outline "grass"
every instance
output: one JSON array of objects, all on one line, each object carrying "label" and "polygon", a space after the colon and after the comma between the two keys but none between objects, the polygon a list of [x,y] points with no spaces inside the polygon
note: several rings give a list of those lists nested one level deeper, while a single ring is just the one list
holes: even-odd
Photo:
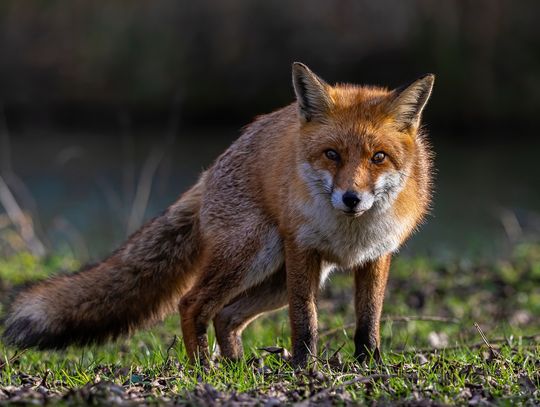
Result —
[{"label": "grass", "polygon": [[[286,310],[258,319],[244,333],[246,359],[238,363],[219,361],[208,371],[188,365],[180,334],[178,316],[172,316],[150,330],[139,332],[132,337],[100,347],[71,348],[63,352],[27,351],[21,354],[0,344],[0,403],[17,402],[76,404],[127,404],[135,402],[212,404],[216,402],[236,404],[276,404],[281,403],[326,404],[330,402],[340,404],[463,404],[532,405],[540,403],[540,292],[540,244],[519,244],[507,259],[488,262],[461,261],[438,263],[424,257],[405,259],[398,256],[393,265],[385,305],[382,331],[383,363],[356,364],[353,360],[351,281],[347,274],[336,274],[329,281],[319,300],[320,352],[305,371],[294,371],[287,362],[290,339]],[[0,260],[0,296],[6,297],[14,286],[25,281],[42,278],[56,271],[77,269],[77,262],[68,256],[54,256],[40,262],[24,252]],[[482,339],[480,329],[487,339]]]}]

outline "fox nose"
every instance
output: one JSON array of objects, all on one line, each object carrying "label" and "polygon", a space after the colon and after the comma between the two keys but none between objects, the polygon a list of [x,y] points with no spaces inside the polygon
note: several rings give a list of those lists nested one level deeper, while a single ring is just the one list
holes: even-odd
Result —
[{"label": "fox nose", "polygon": [[343,194],[342,198],[343,202],[348,208],[352,210],[356,208],[356,207],[360,201],[359,197],[356,193],[351,191],[348,191]]}]

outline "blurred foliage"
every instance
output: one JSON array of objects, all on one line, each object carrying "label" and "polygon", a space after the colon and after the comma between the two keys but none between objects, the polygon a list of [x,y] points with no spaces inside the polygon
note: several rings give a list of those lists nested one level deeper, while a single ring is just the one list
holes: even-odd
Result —
[{"label": "blurred foliage", "polygon": [[6,258],[0,258],[0,280],[12,287],[16,285],[42,279],[48,277],[53,273],[71,271],[77,268],[79,264],[75,259],[68,255],[58,256],[60,255],[50,256],[43,260],[37,259],[28,252],[21,252]]},{"label": "blurred foliage", "polygon": [[168,110],[173,103],[180,103],[185,116],[195,115],[209,122],[234,116],[248,117],[291,101],[289,64],[296,59],[305,62],[330,82],[339,81],[398,85],[428,71],[438,74],[436,95],[428,111],[431,123],[456,124],[478,120],[497,123],[518,120],[513,126],[532,122],[540,100],[540,38],[537,25],[540,3],[534,1],[488,0],[398,1],[341,0],[333,2],[314,0],[255,2],[247,0],[201,1],[111,1],[107,2],[67,1],[26,2],[6,0],[0,3],[0,98],[12,112],[20,109],[38,116],[72,113],[89,108],[100,112],[118,109],[137,109],[142,112]]}]

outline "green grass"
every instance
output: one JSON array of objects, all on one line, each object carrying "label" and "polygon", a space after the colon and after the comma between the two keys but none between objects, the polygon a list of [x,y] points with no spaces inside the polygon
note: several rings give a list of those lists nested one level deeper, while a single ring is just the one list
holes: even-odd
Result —
[{"label": "green grass", "polygon": [[[383,362],[358,365],[352,359],[353,308],[350,276],[341,273],[332,276],[319,300],[320,352],[305,371],[294,371],[280,353],[272,354],[260,348],[266,347],[291,348],[286,310],[257,319],[244,333],[246,359],[236,364],[218,360],[209,371],[189,365],[181,339],[178,316],[172,316],[150,330],[139,332],[133,336],[101,347],[71,348],[63,352],[28,351],[21,354],[0,344],[0,402],[33,401],[38,404],[50,400],[68,405],[82,403],[175,402],[190,401],[197,404],[207,404],[216,401],[250,404],[259,402],[370,403],[374,401],[386,404],[470,404],[494,403],[501,405],[540,403],[540,343],[540,289],[540,245],[531,243],[517,246],[510,258],[489,262],[462,261],[438,263],[425,258],[406,259],[398,257],[393,264],[385,305],[382,329]],[[58,256],[39,261],[24,252],[0,261],[0,294],[5,298],[15,284],[45,277],[54,271],[76,269],[78,263],[68,256]],[[488,349],[475,326],[476,321],[493,347]]]}]

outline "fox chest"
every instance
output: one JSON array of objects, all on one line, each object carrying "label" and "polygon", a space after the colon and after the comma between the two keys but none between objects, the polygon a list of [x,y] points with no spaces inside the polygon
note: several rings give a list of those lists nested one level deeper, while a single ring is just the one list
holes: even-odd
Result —
[{"label": "fox chest", "polygon": [[[334,268],[351,268],[397,250],[404,234],[410,227],[404,222],[399,222],[391,213],[371,211],[358,218],[348,218],[331,209],[329,212],[321,212],[326,216],[311,216],[296,230],[296,239],[298,244],[303,247],[317,250],[323,257],[320,281],[322,285]],[[261,240],[262,244],[249,264],[244,282],[245,289],[260,283],[284,265],[285,261],[283,242],[277,228],[273,227],[268,229]]]},{"label": "fox chest", "polygon": [[[318,250],[326,260],[344,268],[350,268],[374,259],[397,250],[409,226],[408,222],[398,219],[391,210],[381,211],[374,209],[357,218],[347,217],[330,208],[314,208],[306,207],[304,211],[306,220],[299,229],[296,237],[298,244],[305,247]],[[319,214],[315,217],[313,213]]]}]

